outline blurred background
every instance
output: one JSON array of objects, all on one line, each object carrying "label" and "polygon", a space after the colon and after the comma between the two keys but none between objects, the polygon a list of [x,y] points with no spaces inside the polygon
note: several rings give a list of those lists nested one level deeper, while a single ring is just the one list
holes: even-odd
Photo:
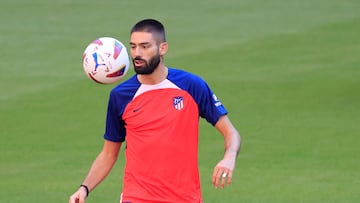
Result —
[{"label": "blurred background", "polygon": [[[103,36],[113,36],[128,46],[130,27],[142,18],[154,18],[162,21],[166,28],[169,51],[165,59],[167,65],[196,73],[206,80],[228,110],[230,117],[242,135],[242,147],[234,174],[232,186],[222,190],[213,188],[211,181],[212,169],[223,155],[223,141],[221,135],[210,125],[201,119],[199,158],[204,202],[286,203],[293,202],[354,203],[359,201],[360,175],[359,149],[360,95],[360,2],[355,0],[291,0],[287,1],[273,0],[266,1],[258,0],[156,1],[72,0],[15,0],[1,0],[0,8],[0,202],[27,202],[31,203],[48,202],[67,202],[70,195],[77,189],[102,146],[108,96],[109,92],[115,85],[99,85],[89,80],[84,73],[81,64],[81,56],[86,46],[96,38]],[[124,155],[122,150],[119,161],[107,179],[92,192],[86,203],[103,202],[119,202],[122,185]],[[126,77],[135,73],[131,68]]]}]

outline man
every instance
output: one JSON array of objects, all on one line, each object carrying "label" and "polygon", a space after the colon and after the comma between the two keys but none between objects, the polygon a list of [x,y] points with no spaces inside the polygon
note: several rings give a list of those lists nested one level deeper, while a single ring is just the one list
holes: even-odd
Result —
[{"label": "man", "polygon": [[168,49],[163,25],[158,21],[151,19],[146,19],[139,22],[132,28],[130,39],[130,51],[135,71],[137,74],[120,84],[111,91],[109,98],[104,145],[102,150],[93,163],[88,174],[79,188],[69,199],[69,203],[83,203],[89,192],[93,190],[108,174],[117,160],[120,146],[126,139],[126,164],[124,172],[124,180],[120,203],[153,203],[157,202],[188,203],[202,203],[198,166],[198,136],[199,116],[203,117],[217,129],[224,136],[225,150],[223,159],[215,166],[212,179],[215,188],[223,188],[225,184],[230,185],[237,155],[240,148],[240,135],[230,121],[225,108],[202,79],[190,73],[165,66],[163,58]]}]

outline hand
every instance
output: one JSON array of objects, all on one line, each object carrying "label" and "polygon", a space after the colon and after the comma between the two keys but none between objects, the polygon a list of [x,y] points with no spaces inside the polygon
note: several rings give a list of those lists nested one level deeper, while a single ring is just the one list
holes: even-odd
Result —
[{"label": "hand", "polygon": [[87,196],[86,190],[82,187],[80,187],[71,197],[70,195],[69,202],[70,203],[85,203],[85,200]]},{"label": "hand", "polygon": [[230,186],[232,182],[232,178],[233,172],[235,166],[235,162],[230,160],[227,160],[223,159],[215,166],[212,177],[212,182],[215,188],[224,188],[225,186],[225,184],[229,186]]}]

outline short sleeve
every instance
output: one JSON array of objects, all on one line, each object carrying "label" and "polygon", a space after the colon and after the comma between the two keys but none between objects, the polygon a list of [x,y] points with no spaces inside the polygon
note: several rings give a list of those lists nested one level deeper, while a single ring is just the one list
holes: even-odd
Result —
[{"label": "short sleeve", "polygon": [[106,121],[106,127],[104,137],[107,140],[115,142],[123,142],[125,139],[126,133],[124,121],[122,119],[121,106],[118,101],[117,95],[116,95],[113,90],[110,94],[108,104],[107,114]]}]

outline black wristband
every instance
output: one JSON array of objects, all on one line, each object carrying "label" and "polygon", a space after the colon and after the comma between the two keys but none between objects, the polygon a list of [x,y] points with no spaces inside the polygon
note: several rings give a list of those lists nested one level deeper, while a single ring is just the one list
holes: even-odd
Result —
[{"label": "black wristband", "polygon": [[86,196],[88,197],[89,193],[90,192],[88,187],[86,185],[82,184],[79,186],[85,188],[86,192]]}]

